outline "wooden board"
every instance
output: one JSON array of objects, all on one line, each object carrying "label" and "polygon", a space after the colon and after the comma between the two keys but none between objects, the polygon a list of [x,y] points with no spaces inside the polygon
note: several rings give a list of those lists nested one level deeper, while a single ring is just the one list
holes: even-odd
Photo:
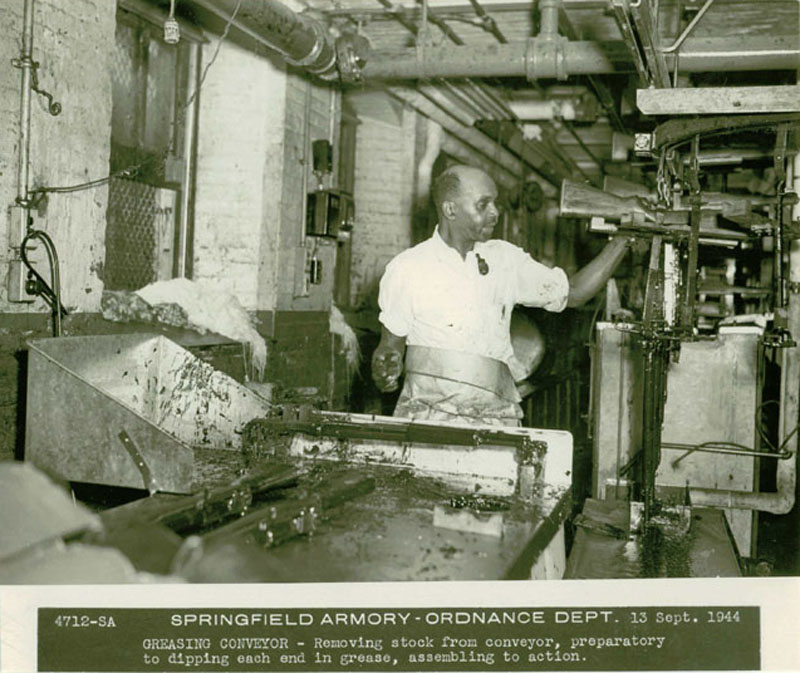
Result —
[{"label": "wooden board", "polygon": [[722,87],[643,89],[637,90],[637,105],[641,112],[650,115],[769,113],[800,112],[800,87],[793,85],[782,86],[732,87]]}]

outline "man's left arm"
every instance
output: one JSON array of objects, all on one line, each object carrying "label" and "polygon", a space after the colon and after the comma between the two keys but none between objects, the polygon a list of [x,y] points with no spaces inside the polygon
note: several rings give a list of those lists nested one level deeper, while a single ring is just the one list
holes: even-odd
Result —
[{"label": "man's left arm", "polygon": [[624,237],[614,237],[596,257],[569,278],[569,293],[567,303],[567,307],[579,307],[588,301],[600,291],[612,275],[623,258],[629,247],[629,239]]}]

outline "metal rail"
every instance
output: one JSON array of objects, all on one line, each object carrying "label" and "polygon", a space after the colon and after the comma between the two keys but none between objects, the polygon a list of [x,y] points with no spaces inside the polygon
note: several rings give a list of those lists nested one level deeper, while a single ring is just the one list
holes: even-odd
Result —
[{"label": "metal rail", "polygon": [[683,43],[714,2],[714,0],[707,0],[703,6],[677,39],[676,39],[674,43],[668,47],[661,48],[662,53],[674,53]]},{"label": "metal rail", "polygon": [[662,449],[681,450],[685,451],[685,453],[671,462],[672,466],[675,467],[688,456],[696,452],[713,453],[775,459],[780,460],[784,460],[792,457],[793,453],[787,450],[782,450],[777,452],[763,451],[726,445],[722,442],[707,442],[697,445],[693,445],[671,442],[661,442]]}]

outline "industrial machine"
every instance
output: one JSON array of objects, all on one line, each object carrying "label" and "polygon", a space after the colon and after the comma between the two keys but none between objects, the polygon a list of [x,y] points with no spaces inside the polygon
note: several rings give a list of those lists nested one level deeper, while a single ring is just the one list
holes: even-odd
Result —
[{"label": "industrial machine", "polygon": [[[161,335],[130,334],[31,341],[27,409],[26,465],[6,465],[0,473],[5,496],[17,504],[0,510],[19,518],[20,506],[33,514],[22,540],[1,552],[3,582],[91,582],[98,566],[119,568],[115,581],[133,581],[143,572],[197,581],[296,581],[543,578],[561,577],[565,566],[565,523],[571,511],[572,436],[564,431],[425,423],[390,417],[341,413],[271,403]],[[68,496],[33,467],[57,479],[70,482],[83,501],[95,503],[100,514],[81,510],[73,516],[55,516]],[[110,549],[120,557],[109,567]]]},{"label": "industrial machine", "polygon": [[[795,281],[796,194],[786,188],[795,173],[786,164],[787,134],[797,115],[754,115],[669,121],[636,138],[636,152],[659,161],[654,190],[614,178],[606,179],[605,191],[566,181],[561,190],[561,215],[591,217],[590,230],[628,235],[647,243],[641,303],[623,319],[597,324],[593,366],[594,440],[592,496],[606,505],[589,504],[596,525],[616,516],[617,526],[638,525],[643,538],[664,539],[664,529],[689,537],[698,507],[724,508],[727,517],[716,517],[720,540],[736,541],[728,551],[745,558],[756,557],[756,519],[758,511],[787,513],[795,502],[797,395],[789,388],[797,373],[796,337],[800,334],[800,314]],[[774,167],[777,179],[773,195],[707,192],[703,153],[705,139],[745,131],[775,134]],[[658,575],[666,571],[663,562],[649,569]],[[610,500],[619,500],[618,515],[613,515]],[[591,570],[572,568],[580,576],[591,576]],[[773,419],[764,410],[776,407],[780,413]]]}]

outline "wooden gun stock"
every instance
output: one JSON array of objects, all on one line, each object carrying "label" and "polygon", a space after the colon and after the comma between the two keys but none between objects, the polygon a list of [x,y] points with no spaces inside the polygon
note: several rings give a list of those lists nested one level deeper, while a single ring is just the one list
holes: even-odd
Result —
[{"label": "wooden gun stock", "polygon": [[[623,229],[640,231],[653,234],[658,233],[670,235],[688,235],[690,210],[677,210],[649,209],[643,202],[642,197],[632,194],[632,190],[627,190],[629,195],[623,196],[609,193],[588,185],[564,179],[562,183],[560,205],[560,215],[570,217],[602,218],[610,221],[623,223]],[[719,239],[729,241],[746,240],[748,236],[747,232],[722,229],[716,226],[716,212],[701,212],[700,231],[702,239]],[[609,233],[615,232],[618,228],[610,224],[603,230]]]},{"label": "wooden gun stock", "polygon": [[[748,217],[757,221],[761,216],[754,213],[752,209],[775,204],[777,200],[775,196],[770,196],[703,191],[701,195],[701,208],[705,211],[713,211],[728,219]],[[614,176],[605,176],[603,186],[605,192],[621,197],[637,196],[646,199],[656,199],[656,192],[643,185]],[[673,209],[676,211],[691,211],[691,206],[687,197],[682,197],[679,204]]]},{"label": "wooden gun stock", "polygon": [[634,219],[636,215],[645,220],[654,220],[653,214],[641,204],[638,198],[634,196],[618,196],[585,184],[575,182],[564,179],[561,186],[560,212],[561,216],[582,217],[601,217],[615,221],[626,219]]}]

